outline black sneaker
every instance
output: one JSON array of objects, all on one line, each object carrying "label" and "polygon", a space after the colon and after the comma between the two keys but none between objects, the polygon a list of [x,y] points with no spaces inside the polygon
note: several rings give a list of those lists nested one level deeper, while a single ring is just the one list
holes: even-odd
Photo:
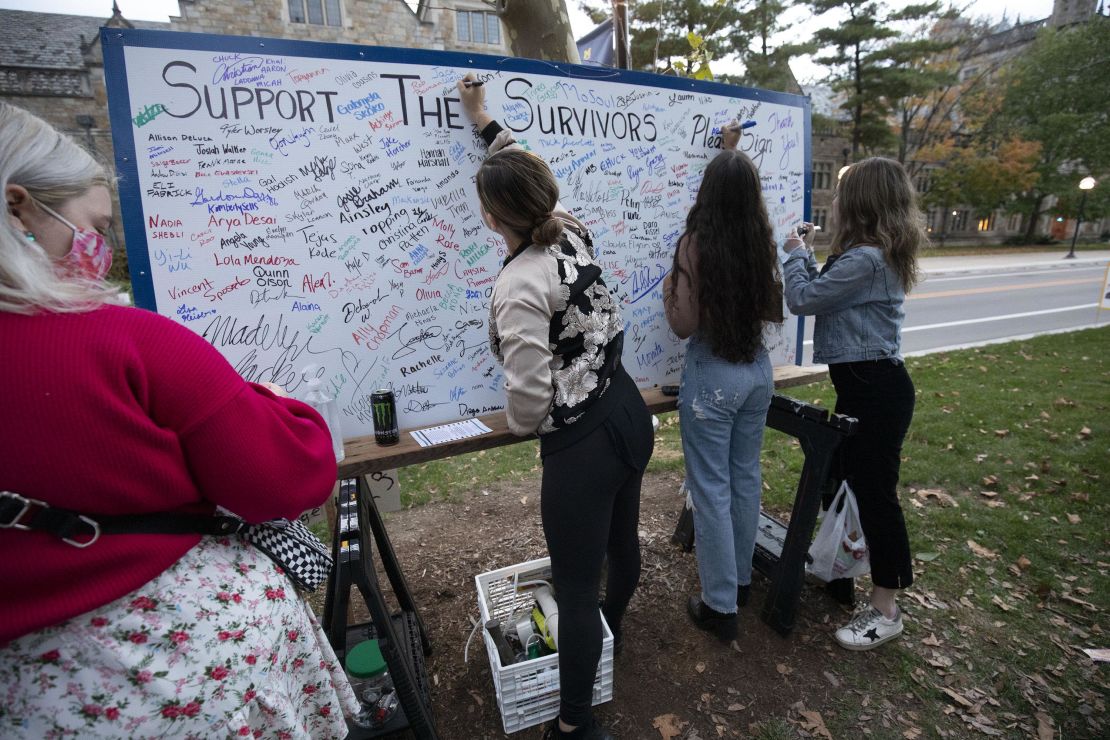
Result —
[{"label": "black sneaker", "polygon": [[728,644],[738,636],[737,614],[728,614],[715,611],[703,603],[699,596],[690,596],[687,602],[687,613],[697,628],[713,633],[721,642]]},{"label": "black sneaker", "polygon": [[738,608],[747,606],[749,602],[751,590],[751,584],[746,585],[738,585],[737,590],[737,604]]},{"label": "black sneaker", "polygon": [[571,738],[575,740],[615,740],[614,736],[597,724],[596,719],[591,716],[586,724],[576,727],[574,731],[567,733],[560,730],[558,726],[559,720],[557,716],[545,730],[542,740],[555,740]]}]

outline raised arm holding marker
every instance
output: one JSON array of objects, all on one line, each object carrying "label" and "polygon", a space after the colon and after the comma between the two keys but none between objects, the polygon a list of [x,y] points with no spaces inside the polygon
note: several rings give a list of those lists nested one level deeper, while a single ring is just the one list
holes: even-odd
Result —
[{"label": "raised arm holding marker", "polygon": [[738,131],[750,128],[755,126],[756,122],[753,120],[748,120],[740,124],[735,125],[726,127],[728,131]]}]

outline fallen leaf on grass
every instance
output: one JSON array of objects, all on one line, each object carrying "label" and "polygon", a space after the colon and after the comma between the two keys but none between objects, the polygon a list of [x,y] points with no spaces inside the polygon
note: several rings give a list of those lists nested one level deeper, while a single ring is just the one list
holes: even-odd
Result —
[{"label": "fallen leaf on grass", "polygon": [[999,597],[1001,596],[996,595],[992,599],[992,604],[997,606],[1004,611],[1009,611],[1013,608]]},{"label": "fallen leaf on grass", "polygon": [[935,552],[923,552],[914,554],[916,559],[922,562],[930,562],[935,560],[939,557],[939,553]]},{"label": "fallen leaf on grass", "polygon": [[936,668],[948,668],[952,666],[953,662],[951,658],[943,655],[938,655],[935,657],[926,659],[926,662],[930,665]]},{"label": "fallen leaf on grass", "polygon": [[669,714],[658,715],[653,720],[652,724],[660,733],[662,740],[671,740],[682,735],[682,729],[687,723],[682,721],[674,714]]},{"label": "fallen leaf on grass", "polygon": [[1063,407],[1073,407],[1076,405],[1075,402],[1070,400],[1063,397],[1061,397],[1054,400],[1053,405],[1058,408]]},{"label": "fallen leaf on grass", "polygon": [[1031,562],[1026,556],[1022,555],[1018,559],[1015,564],[1021,571],[1027,570],[1031,566]]},{"label": "fallen leaf on grass", "polygon": [[1098,611],[1097,607],[1092,603],[1063,593],[1060,597],[1062,600],[1082,607],[1089,611],[1096,612]]},{"label": "fallen leaf on grass", "polygon": [[1053,728],[1051,717],[1043,712],[1037,712],[1035,716],[1038,722],[1037,733],[1038,740],[1052,740],[1055,736],[1055,732]]},{"label": "fallen leaf on grass", "polygon": [[777,672],[781,675],[788,675],[792,673],[794,669],[784,664],[780,663],[776,665]]},{"label": "fallen leaf on grass", "polygon": [[942,490],[936,489],[920,489],[915,492],[916,496],[924,501],[928,501],[931,498],[935,498],[942,506],[955,508],[959,506],[958,502],[951,496]]},{"label": "fallen leaf on grass", "polygon": [[528,498],[529,497],[525,496],[520,499],[520,503],[523,505],[527,505]]},{"label": "fallen leaf on grass", "polygon": [[980,495],[986,498],[994,498],[998,496],[998,492],[986,490],[981,490]]},{"label": "fallen leaf on grass", "polygon": [[695,669],[699,674],[704,672],[706,668],[706,664],[703,662],[699,662],[695,665]]},{"label": "fallen leaf on grass", "polygon": [[484,706],[484,701],[481,697],[476,691],[471,689],[467,691],[479,706]]},{"label": "fallen leaf on grass", "polygon": [[1091,438],[1092,433],[1091,429],[1087,426],[1083,426],[1077,435],[1077,439],[1084,440]]},{"label": "fallen leaf on grass", "polygon": [[998,430],[994,430],[995,437],[1003,438],[1009,436],[1011,430],[1005,429]]},{"label": "fallen leaf on grass", "polygon": [[991,487],[995,486],[998,482],[998,476],[991,474],[993,475],[988,475],[982,478],[981,482],[983,486],[987,487]]},{"label": "fallen leaf on grass", "polygon": [[967,544],[969,548],[976,556],[984,558],[993,559],[997,558],[997,553],[987,548],[980,545],[973,540],[967,540]]},{"label": "fallen leaf on grass", "polygon": [[1067,516],[1069,523],[1073,524],[1080,524],[1081,520],[1080,516],[1076,514],[1068,513]]},{"label": "fallen leaf on grass", "polygon": [[822,716],[820,712],[807,710],[798,710],[802,718],[801,723],[803,729],[814,735],[832,740],[832,736],[825,724]]},{"label": "fallen leaf on grass", "polygon": [[1110,649],[1092,649],[1084,648],[1083,651],[1096,662],[1110,662]]},{"label": "fallen leaf on grass", "polygon": [[929,646],[935,647],[939,647],[942,643],[936,638],[935,634],[931,634],[927,637],[922,639],[922,644]]},{"label": "fallen leaf on grass", "polygon": [[974,703],[954,690],[947,687],[942,687],[941,689],[943,693],[947,695],[962,706],[969,708],[973,707]]}]

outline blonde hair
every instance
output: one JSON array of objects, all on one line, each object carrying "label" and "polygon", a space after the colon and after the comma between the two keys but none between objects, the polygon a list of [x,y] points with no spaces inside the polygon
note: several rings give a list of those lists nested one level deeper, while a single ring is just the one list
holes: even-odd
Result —
[{"label": "blonde hair", "polygon": [[479,199],[484,210],[497,221],[525,240],[541,246],[556,244],[563,233],[564,223],[553,214],[558,202],[559,186],[546,162],[538,156],[522,149],[502,149],[486,159],[478,170],[476,181]]},{"label": "blonde hair", "polygon": [[[35,200],[56,210],[72,199],[81,196],[94,186],[110,186],[110,179],[103,166],[82,148],[39,118],[10,104],[0,102],[0,189],[6,193],[8,185],[23,186]],[[0,311],[29,314],[41,311],[69,312],[89,310],[103,303],[118,300],[118,289],[93,280],[59,278],[54,263],[45,251],[31,243],[11,222],[10,218],[4,218],[0,228]]]},{"label": "blonde hair", "polygon": [[895,271],[904,290],[908,293],[918,280],[917,256],[919,252],[928,242],[923,215],[917,203],[916,191],[903,166],[895,160],[873,157],[853,164],[845,170],[838,183],[834,205],[836,229],[830,252],[837,255],[857,246],[869,245],[881,249],[887,262]]}]

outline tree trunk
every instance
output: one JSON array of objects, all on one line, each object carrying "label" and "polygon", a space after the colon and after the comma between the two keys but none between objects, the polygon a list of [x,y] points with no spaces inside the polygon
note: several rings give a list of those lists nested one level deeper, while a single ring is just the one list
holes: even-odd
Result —
[{"label": "tree trunk", "polygon": [[1028,224],[1026,225],[1025,236],[1026,240],[1031,242],[1036,235],[1035,233],[1040,216],[1042,212],[1041,207],[1046,196],[1042,194],[1038,194],[1032,201],[1032,207],[1030,211]]},{"label": "tree trunk", "polygon": [[506,29],[511,50],[514,56],[553,61],[579,63],[580,59],[564,0],[495,0],[495,4]]},{"label": "tree trunk", "polygon": [[856,104],[853,111],[852,156],[853,163],[857,161],[862,139],[862,122],[863,114],[862,91],[862,72],[861,51],[858,42],[854,50],[854,63],[853,68],[856,97]]}]

